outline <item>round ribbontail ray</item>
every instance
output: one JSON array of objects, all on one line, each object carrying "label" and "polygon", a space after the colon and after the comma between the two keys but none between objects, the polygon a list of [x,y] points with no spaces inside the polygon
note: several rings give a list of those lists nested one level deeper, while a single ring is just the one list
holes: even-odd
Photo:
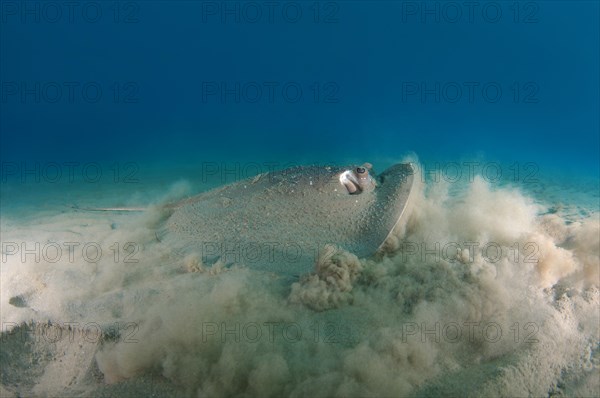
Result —
[{"label": "round ribbontail ray", "polygon": [[241,264],[251,268],[283,274],[296,275],[311,271],[321,249],[327,244],[333,244],[362,258],[374,254],[396,227],[405,224],[407,217],[409,200],[416,181],[413,165],[406,163],[392,166],[376,177],[370,175],[371,165],[339,167],[300,166],[280,171],[265,173],[206,192],[167,206],[172,212],[158,234],[159,240],[178,253],[200,255],[204,263],[209,264],[220,260],[226,264]]}]

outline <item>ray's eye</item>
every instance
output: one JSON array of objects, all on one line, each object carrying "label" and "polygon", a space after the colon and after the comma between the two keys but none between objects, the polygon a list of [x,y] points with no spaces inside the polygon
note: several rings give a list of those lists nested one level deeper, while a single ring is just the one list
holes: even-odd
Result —
[{"label": "ray's eye", "polygon": [[370,177],[368,169],[365,167],[357,167],[353,170],[351,169],[341,173],[339,178],[341,183],[345,186],[349,194],[359,194],[365,191],[371,191],[375,187],[375,183],[371,177]]}]

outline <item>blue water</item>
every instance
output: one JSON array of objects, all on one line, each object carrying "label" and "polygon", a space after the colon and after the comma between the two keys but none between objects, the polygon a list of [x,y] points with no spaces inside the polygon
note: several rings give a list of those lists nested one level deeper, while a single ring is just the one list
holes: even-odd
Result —
[{"label": "blue water", "polygon": [[410,151],[424,161],[450,162],[476,158],[522,163],[535,162],[542,172],[599,176],[599,3],[594,1],[482,2],[471,8],[459,2],[394,2],[390,1],[290,2],[270,6],[260,3],[175,1],[109,2],[84,3],[74,8],[55,3],[2,1],[0,33],[1,117],[1,153],[3,161],[100,161],[139,162],[148,165],[213,161],[269,161],[320,162],[397,160]]}]

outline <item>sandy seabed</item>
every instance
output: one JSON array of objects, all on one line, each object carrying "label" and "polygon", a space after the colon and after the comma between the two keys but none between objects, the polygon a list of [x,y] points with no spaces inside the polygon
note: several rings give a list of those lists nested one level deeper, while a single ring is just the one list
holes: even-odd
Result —
[{"label": "sandy seabed", "polygon": [[[155,231],[165,217],[158,207],[139,213],[90,212],[28,203],[3,206],[1,284],[2,348],[0,354],[2,396],[285,396],[338,397],[459,396],[600,396],[599,274],[600,218],[597,207],[578,212],[578,203],[556,204],[551,195],[525,193],[517,188],[493,186],[479,177],[458,190],[447,183],[428,184],[420,189],[406,227],[389,240],[381,253],[371,259],[361,259],[332,245],[325,248],[316,259],[314,272],[292,279],[250,269],[240,254],[234,264],[205,264],[200,256],[179,257],[156,239]],[[139,193],[86,193],[98,201],[132,205],[141,198]],[[173,183],[169,192],[154,195],[156,204],[191,193],[188,183]]]}]

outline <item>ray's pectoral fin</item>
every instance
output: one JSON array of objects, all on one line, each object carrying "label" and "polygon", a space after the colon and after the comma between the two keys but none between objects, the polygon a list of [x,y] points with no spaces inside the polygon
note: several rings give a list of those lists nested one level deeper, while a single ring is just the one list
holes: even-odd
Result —
[{"label": "ray's pectoral fin", "polygon": [[379,188],[377,194],[379,198],[375,210],[382,214],[389,215],[381,217],[384,230],[388,231],[386,236],[379,246],[377,250],[380,251],[391,236],[400,234],[404,229],[414,206],[416,186],[420,184],[419,180],[415,175],[415,166],[411,163],[406,163],[402,164],[397,164],[389,168],[378,176]]}]

